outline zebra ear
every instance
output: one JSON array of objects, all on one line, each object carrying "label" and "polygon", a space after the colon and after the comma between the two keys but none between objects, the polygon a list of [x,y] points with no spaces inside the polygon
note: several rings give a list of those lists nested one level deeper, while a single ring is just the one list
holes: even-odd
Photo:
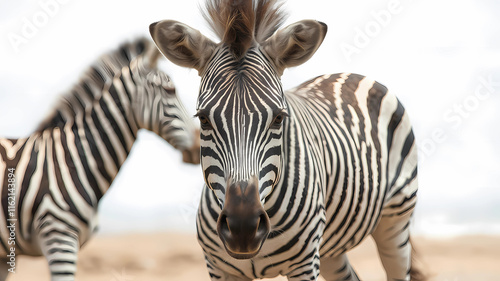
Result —
[{"label": "zebra ear", "polygon": [[313,20],[303,20],[290,25],[280,30],[268,39],[262,44],[262,48],[273,61],[277,69],[279,75],[283,74],[284,69],[302,64],[311,58],[323,41],[326,35],[327,29],[327,24]]},{"label": "zebra ear", "polygon": [[179,22],[171,20],[164,20],[150,25],[150,33],[159,50],[162,52],[164,56],[174,63],[180,66],[193,68],[198,70],[200,75],[214,51],[216,46],[214,42],[202,35],[199,31]]}]

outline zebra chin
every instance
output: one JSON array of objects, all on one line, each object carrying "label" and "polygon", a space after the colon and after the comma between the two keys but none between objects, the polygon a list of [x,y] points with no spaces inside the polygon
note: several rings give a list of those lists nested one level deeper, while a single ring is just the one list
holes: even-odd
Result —
[{"label": "zebra chin", "polygon": [[258,188],[258,181],[255,177],[246,182],[240,182],[229,184],[225,196],[224,206],[222,211],[219,216],[217,223],[217,230],[219,237],[223,243],[227,253],[232,257],[236,259],[249,259],[255,257],[260,251],[270,232],[270,220],[261,203]]},{"label": "zebra chin", "polygon": [[248,253],[233,252],[227,248],[226,244],[224,244],[225,246],[226,252],[232,257],[236,259],[240,259],[241,260],[246,259],[250,259],[256,256],[260,251],[261,246],[256,251]]}]

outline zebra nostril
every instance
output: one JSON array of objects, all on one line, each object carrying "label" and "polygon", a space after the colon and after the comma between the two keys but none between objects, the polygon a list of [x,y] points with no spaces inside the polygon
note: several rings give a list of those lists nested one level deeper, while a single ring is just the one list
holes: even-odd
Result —
[{"label": "zebra nostril", "polygon": [[270,223],[268,217],[265,213],[264,213],[259,216],[259,220],[257,224],[256,235],[256,237],[267,237],[268,234],[270,229]]},{"label": "zebra nostril", "polygon": [[231,231],[229,227],[228,217],[224,214],[221,214],[219,219],[218,222],[218,228],[219,234],[226,238],[230,236],[231,235]]},{"label": "zebra nostril", "polygon": [[225,219],[226,226],[225,224],[225,228],[226,227],[228,232],[231,233],[231,230],[229,226],[229,222],[227,216]]}]

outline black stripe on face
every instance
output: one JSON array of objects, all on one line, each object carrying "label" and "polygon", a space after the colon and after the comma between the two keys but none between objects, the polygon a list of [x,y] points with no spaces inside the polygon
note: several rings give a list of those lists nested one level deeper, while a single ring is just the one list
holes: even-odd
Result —
[{"label": "black stripe on face", "polygon": [[[201,142],[202,165],[206,182],[212,189],[216,185],[226,185],[225,179],[244,180],[252,174],[265,180],[260,184],[264,189],[275,183],[280,169],[281,159],[275,156],[281,156],[281,143],[272,143],[282,138],[281,126],[282,118],[287,116],[286,105],[280,79],[276,74],[269,62],[257,48],[251,49],[242,60],[236,61],[223,47],[215,56],[202,77],[196,115],[201,119]],[[217,183],[207,182],[211,172],[219,179]],[[275,125],[274,121],[277,115],[281,115]],[[275,180],[269,173],[275,174]]]}]

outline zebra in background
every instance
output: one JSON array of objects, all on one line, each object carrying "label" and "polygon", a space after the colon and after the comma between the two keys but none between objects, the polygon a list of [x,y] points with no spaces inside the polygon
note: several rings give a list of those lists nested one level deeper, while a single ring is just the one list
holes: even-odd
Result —
[{"label": "zebra in background", "polygon": [[211,280],[248,280],[286,275],[289,280],[318,280],[319,273],[327,280],[360,280],[347,260],[346,252],[370,235],[375,239],[388,280],[418,280],[418,273],[411,264],[411,245],[409,241],[410,218],[416,202],[417,174],[415,141],[407,114],[395,96],[379,83],[359,75],[346,73],[321,76],[311,80],[290,91],[283,92],[280,77],[286,68],[300,65],[308,60],[320,46],[327,32],[327,25],[313,20],[304,20],[278,30],[284,19],[280,2],[272,0],[208,0],[205,16],[222,42],[217,44],[185,24],[170,19],[150,25],[152,38],[165,56],[178,65],[197,69],[202,78],[196,111],[201,124],[201,160],[204,179],[207,187],[203,191],[197,219],[198,239],[203,250]]},{"label": "zebra in background", "polygon": [[55,109],[33,134],[24,139],[0,139],[0,178],[2,195],[0,217],[0,280],[5,280],[13,265],[9,264],[13,255],[44,255],[48,261],[52,280],[74,280],[78,250],[90,237],[96,229],[98,202],[107,191],[129,153],[140,129],[145,129],[153,131],[183,153],[183,161],[193,163],[199,163],[199,148],[198,131],[177,95],[173,84],[167,75],[156,68],[156,60],[160,55],[153,43],[144,38],[123,45],[117,50],[105,55],[95,63],[68,94],[64,96]]}]

